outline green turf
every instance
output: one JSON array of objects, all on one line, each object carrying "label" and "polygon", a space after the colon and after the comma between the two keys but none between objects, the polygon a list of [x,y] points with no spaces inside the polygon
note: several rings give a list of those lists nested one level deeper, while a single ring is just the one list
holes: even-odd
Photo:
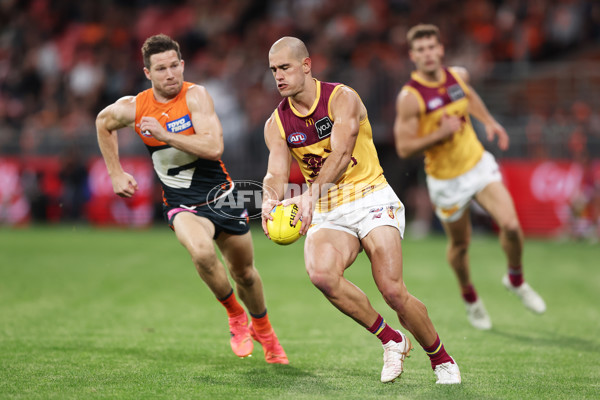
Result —
[{"label": "green turf", "polygon": [[[474,238],[471,255],[475,283],[495,323],[491,332],[477,332],[467,323],[455,280],[444,260],[445,238],[441,237],[404,242],[405,278],[409,290],[424,302],[448,351],[455,357],[461,368],[464,383],[459,386],[438,386],[423,350],[417,346],[400,381],[384,385],[379,382],[382,353],[378,340],[332,307],[310,283],[304,269],[301,243],[285,247],[272,244],[258,231],[254,231],[257,263],[265,285],[270,317],[292,363],[288,366],[266,364],[258,344],[251,359],[236,359],[229,347],[225,313],[195,273],[188,256],[167,227],[144,230],[92,229],[85,227],[35,228],[19,230],[0,229],[0,398],[45,399],[150,399],[154,398],[239,399],[446,399],[588,399],[600,397],[600,247],[594,244],[527,240],[525,254],[526,276],[547,301],[548,311],[542,317],[529,313],[499,284],[505,265],[497,240],[491,236]],[[400,324],[374,287],[366,257],[362,254],[346,275],[363,289],[388,322],[397,328]]]}]

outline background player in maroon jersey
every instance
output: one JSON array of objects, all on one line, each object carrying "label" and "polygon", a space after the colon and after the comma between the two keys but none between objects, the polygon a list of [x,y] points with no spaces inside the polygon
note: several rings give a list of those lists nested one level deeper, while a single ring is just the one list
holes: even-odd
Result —
[{"label": "background player in maroon jersey", "polygon": [[[292,154],[297,159],[305,179],[311,184],[310,189],[302,195],[286,200],[285,204],[295,203],[300,207],[296,219],[302,218],[301,233],[307,234],[304,251],[306,268],[312,282],[335,307],[377,336],[381,340],[384,350],[384,364],[381,375],[381,382],[391,382],[402,373],[404,360],[411,348],[410,340],[402,333],[391,328],[371,305],[365,293],[344,277],[344,272],[354,261],[363,247],[371,262],[374,280],[386,301],[396,313],[402,325],[411,332],[430,357],[439,384],[461,383],[459,368],[445,350],[423,304],[408,292],[402,278],[402,259],[401,238],[404,228],[404,207],[386,181],[377,157],[366,109],[356,92],[344,85],[321,82],[312,78],[311,61],[304,43],[297,38],[285,37],[272,44],[269,54],[269,63],[279,91],[284,98],[265,126],[265,140],[270,152],[267,173],[264,179],[263,228],[268,236],[266,221],[273,206],[283,200],[285,185],[288,181]],[[349,197],[342,196],[345,190]]]},{"label": "background player in maroon jersey", "polygon": [[[133,96],[123,97],[100,112],[96,121],[98,142],[116,194],[123,197],[132,197],[138,188],[134,177],[123,170],[119,161],[117,130],[128,126],[134,128],[145,144],[152,157],[154,167],[163,188],[164,214],[180,242],[188,251],[200,276],[227,310],[231,336],[230,343],[235,354],[240,357],[250,356],[253,349],[252,337],[261,342],[267,363],[288,364],[288,359],[274,332],[267,315],[261,279],[254,265],[252,240],[244,210],[222,209],[217,213],[212,206],[216,199],[209,196],[214,187],[228,188],[226,192],[236,194],[233,183],[220,159],[224,148],[221,124],[215,112],[212,99],[204,87],[183,81],[184,65],[177,42],[165,35],[156,35],[147,39],[142,48],[145,75],[152,82],[152,88]],[[224,257],[240,297],[251,315],[252,321],[250,325],[244,308],[238,303],[224,267],[218,258],[213,243],[213,238]],[[233,212],[240,218],[228,218]]]},{"label": "background player in maroon jersey", "polygon": [[502,280],[505,287],[520,298],[525,307],[537,313],[543,313],[546,308],[544,301],[523,279],[522,263],[523,235],[511,196],[502,182],[498,166],[490,153],[484,150],[474,131],[468,114],[473,115],[483,123],[489,140],[497,139],[500,150],[507,150],[510,141],[504,129],[492,116],[478,95],[469,84],[469,74],[463,67],[444,68],[442,61],[444,53],[438,28],[433,25],[418,25],[410,29],[407,35],[410,46],[410,57],[416,67],[409,81],[399,93],[397,101],[397,115],[394,127],[397,151],[401,158],[424,152],[429,194],[448,237],[447,258],[457,277],[465,303],[468,318],[472,325],[479,329],[491,329],[491,321],[481,299],[477,295],[471,280],[468,252],[472,229],[468,207],[473,198],[489,213],[500,228],[500,241],[508,262],[508,273]]}]

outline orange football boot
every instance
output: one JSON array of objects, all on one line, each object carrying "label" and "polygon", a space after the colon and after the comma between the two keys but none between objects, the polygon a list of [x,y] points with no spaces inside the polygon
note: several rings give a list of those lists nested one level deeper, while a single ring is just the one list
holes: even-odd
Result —
[{"label": "orange football boot", "polygon": [[258,334],[254,329],[253,325],[250,323],[249,329],[252,337],[262,345],[265,357],[266,363],[285,364],[290,364],[286,354],[284,350],[280,344],[278,339],[274,331],[271,331],[271,333],[264,335]]},{"label": "orange football boot", "polygon": [[231,317],[228,319],[231,337],[230,342],[232,350],[238,357],[243,358],[251,355],[254,346],[248,324],[248,320],[246,312],[235,317]]}]

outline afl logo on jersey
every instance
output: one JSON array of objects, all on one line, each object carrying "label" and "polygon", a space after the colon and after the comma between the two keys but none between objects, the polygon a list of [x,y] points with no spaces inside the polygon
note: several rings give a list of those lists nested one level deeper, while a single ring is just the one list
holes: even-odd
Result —
[{"label": "afl logo on jersey", "polygon": [[297,145],[301,144],[305,142],[307,138],[306,134],[302,132],[295,132],[291,134],[287,137],[287,139],[288,143],[292,145]]},{"label": "afl logo on jersey", "polygon": [[434,110],[438,108],[443,105],[443,101],[440,97],[436,97],[428,101],[427,106],[429,110]]}]

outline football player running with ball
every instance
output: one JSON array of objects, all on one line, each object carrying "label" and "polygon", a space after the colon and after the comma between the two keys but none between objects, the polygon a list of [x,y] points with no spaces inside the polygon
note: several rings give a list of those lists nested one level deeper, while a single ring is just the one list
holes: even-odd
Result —
[{"label": "football player running with ball", "polygon": [[381,382],[392,382],[402,374],[404,361],[413,345],[405,334],[390,327],[371,305],[364,292],[344,277],[344,272],[353,262],[363,248],[371,262],[374,280],[388,305],[395,311],[401,324],[413,335],[431,359],[431,365],[440,384],[454,384],[462,382],[458,365],[446,352],[422,302],[410,294],[403,282],[401,241],[404,229],[404,207],[385,179],[373,142],[371,128],[365,107],[357,93],[343,84],[322,82],[312,78],[311,60],[303,41],[292,37],[283,37],[274,43],[269,52],[269,63],[279,91],[284,98],[265,124],[265,140],[269,150],[268,169],[265,177],[262,213],[264,232],[268,235],[266,224],[273,206],[281,203],[289,177],[291,156],[297,160],[309,188],[305,193],[284,201],[284,205],[295,204],[299,207],[295,222],[302,220],[301,233],[307,235],[304,252],[306,268],[311,281],[335,307],[376,336],[382,342],[384,363],[381,375]]}]

